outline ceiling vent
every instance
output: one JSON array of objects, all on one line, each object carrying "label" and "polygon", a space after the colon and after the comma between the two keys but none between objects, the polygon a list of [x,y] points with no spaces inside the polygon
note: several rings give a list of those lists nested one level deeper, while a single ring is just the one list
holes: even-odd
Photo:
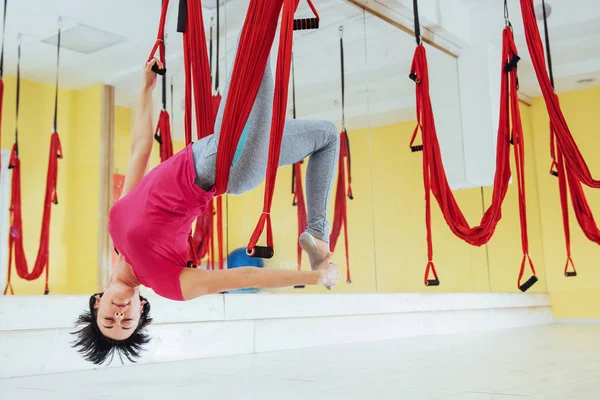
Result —
[{"label": "ceiling vent", "polygon": [[[84,25],[78,24],[61,31],[61,47],[73,51],[84,54],[91,54],[117,44],[124,42],[126,38],[115,34]],[[56,34],[41,41],[56,47],[57,43],[58,35]]]}]

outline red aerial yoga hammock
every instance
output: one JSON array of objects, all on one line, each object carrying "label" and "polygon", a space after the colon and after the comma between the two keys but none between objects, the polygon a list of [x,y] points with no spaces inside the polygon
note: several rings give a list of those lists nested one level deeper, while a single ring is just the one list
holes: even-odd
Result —
[{"label": "red aerial yoga hammock", "polygon": [[350,147],[348,135],[345,125],[345,83],[344,60],[343,35],[343,26],[339,26],[340,38],[340,55],[341,77],[341,90],[342,130],[340,134],[340,150],[338,162],[338,173],[335,197],[334,216],[330,238],[330,243],[331,251],[335,250],[343,226],[344,234],[346,265],[346,282],[351,283],[350,265],[349,256],[349,249],[347,213],[347,201],[346,196],[352,201],[353,195],[351,185],[351,166]]},{"label": "red aerial yoga hammock", "polygon": [[[251,0],[244,24],[231,78],[229,96],[224,112],[217,153],[216,178],[215,190],[217,196],[224,194],[227,188],[230,169],[236,147],[255,100],[273,42],[282,6],[283,12],[275,88],[272,125],[265,191],[265,204],[258,224],[247,248],[247,252],[252,256],[271,257],[273,253],[273,245],[270,216],[269,217],[284,125],[291,55],[292,29],[310,29],[318,27],[318,15],[310,0],[308,2],[316,17],[293,21],[293,14],[300,0],[275,0],[266,2],[259,0]],[[213,127],[213,102],[211,94],[210,75],[201,3],[194,0],[180,0],[178,30],[184,32],[184,61],[186,77],[185,95],[185,121],[186,141],[191,142],[192,118],[192,94],[195,106],[196,126],[199,138],[211,134]],[[266,223],[267,229],[267,247],[255,246]]]},{"label": "red aerial yoga hammock", "polygon": [[[567,257],[563,274],[568,277],[577,275],[571,255],[567,192],[568,188],[576,218],[583,232],[590,241],[600,244],[600,231],[589,206],[582,185],[594,188],[600,188],[600,181],[593,178],[583,157],[573,138],[559,103],[559,99],[554,90],[545,7],[543,2],[544,22],[548,60],[548,72],[546,66],[543,47],[539,30],[537,24],[532,0],[522,0],[520,1],[527,44],[537,78],[543,94],[550,120],[550,142],[552,162],[550,173],[558,177],[559,188]],[[568,271],[570,265],[573,271]]]},{"label": "red aerial yoga hammock", "polygon": [[[489,207],[485,212],[479,226],[469,226],[450,189],[444,170],[440,148],[437,138],[433,112],[431,104],[426,53],[420,35],[417,0],[413,0],[417,46],[413,60],[410,76],[416,83],[417,115],[417,125],[410,143],[412,151],[423,151],[423,174],[425,193],[425,210],[427,234],[428,261],[425,272],[424,281],[426,286],[439,286],[439,279],[434,265],[431,226],[431,193],[436,198],[446,222],[455,235],[473,245],[481,246],[490,240],[501,217],[501,207],[507,191],[511,175],[510,166],[510,145],[513,143],[516,168],[521,228],[521,240],[523,255],[517,285],[520,290],[525,291],[537,282],[533,263],[529,255],[527,231],[524,162],[524,142],[518,100],[516,65],[519,60],[510,24],[506,14],[506,26],[503,32],[501,90],[500,107],[496,157],[496,168],[492,201]],[[521,283],[526,263],[534,275],[521,285]],[[423,145],[413,146],[418,130],[422,133]],[[428,279],[431,272],[435,279]]]},{"label": "red aerial yoga hammock", "polygon": [[50,148],[42,224],[40,236],[40,243],[33,270],[29,272],[23,244],[23,234],[21,200],[21,177],[18,136],[18,116],[20,97],[20,67],[21,47],[19,43],[18,51],[16,117],[15,142],[12,149],[9,167],[12,171],[10,215],[9,256],[7,284],[4,291],[5,296],[8,292],[14,294],[11,282],[11,274],[13,256],[16,270],[19,277],[30,281],[39,278],[45,270],[45,287],[44,294],[49,294],[49,250],[51,211],[52,204],[58,204],[57,195],[58,160],[62,155],[62,150],[57,128],[58,94],[58,73],[61,32],[59,28],[58,34],[57,57],[57,68],[53,132],[50,139]]}]

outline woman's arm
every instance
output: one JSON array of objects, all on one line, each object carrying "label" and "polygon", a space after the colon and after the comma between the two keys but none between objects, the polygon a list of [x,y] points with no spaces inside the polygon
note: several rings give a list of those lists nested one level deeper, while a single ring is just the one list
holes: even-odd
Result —
[{"label": "woman's arm", "polygon": [[322,285],[333,286],[337,283],[337,279],[339,274],[337,265],[328,263],[331,257],[327,257],[318,269],[313,271],[282,270],[278,269],[247,267],[218,271],[210,271],[187,268],[180,274],[180,281],[182,293],[185,300],[190,300],[203,295],[220,293],[226,291],[247,288],[263,288],[261,289],[288,287],[299,285]]},{"label": "woman's arm", "polygon": [[151,69],[156,62],[162,69],[162,65],[159,60],[154,59],[146,64],[144,71],[144,75],[138,110],[131,138],[131,154],[126,174],[121,197],[125,196],[129,192],[139,183],[144,176],[146,171],[153,143],[152,104],[152,93],[156,84],[157,78],[156,74]]}]

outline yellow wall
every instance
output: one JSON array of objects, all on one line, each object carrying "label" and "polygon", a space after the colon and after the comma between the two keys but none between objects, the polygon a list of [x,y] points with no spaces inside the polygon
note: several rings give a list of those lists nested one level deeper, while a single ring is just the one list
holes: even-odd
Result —
[{"label": "yellow wall", "polygon": [[[116,106],[114,115],[115,115],[114,162],[114,173],[125,175],[130,155],[131,133],[135,117],[134,112],[131,108]],[[153,146],[149,164],[150,169],[156,167],[160,162],[160,153],[159,144],[155,141]],[[184,148],[186,142],[178,140],[173,140],[173,151],[176,152]],[[154,120],[158,119],[158,110],[155,110]]]},{"label": "yellow wall", "polygon": [[100,152],[101,128],[101,114],[103,85],[98,85],[73,93],[73,108],[71,113],[73,134],[69,137],[68,146],[68,157],[65,155],[65,171],[70,181],[68,196],[66,200],[66,206],[68,210],[66,236],[68,236],[68,284],[67,291],[71,294],[85,294],[97,292],[98,234],[100,228],[104,226],[104,222],[99,220]]},{"label": "yellow wall", "polygon": [[[59,108],[58,129],[65,159],[59,160],[58,195],[59,204],[52,207],[50,246],[50,293],[78,293],[80,289],[90,289],[92,280],[95,289],[95,273],[89,273],[89,264],[96,266],[97,228],[93,225],[97,219],[98,170],[90,169],[89,163],[98,158],[98,147],[92,144],[99,134],[100,98],[100,86],[80,91],[60,89],[59,94]],[[39,245],[39,239],[48,160],[48,153],[54,108],[54,87],[22,79],[19,129],[20,155],[22,166],[22,197],[24,244],[30,271],[33,266]],[[14,140],[16,79],[6,76],[4,80],[5,86],[2,126],[2,148],[9,149]],[[17,294],[42,294],[44,289],[44,276],[34,281],[28,281],[18,278],[13,268],[13,286]]]},{"label": "yellow wall", "polygon": [[[572,254],[578,273],[577,277],[567,278],[563,276],[563,272],[566,256],[557,179],[548,173],[551,161],[549,153],[548,117],[544,101],[541,97],[535,99],[531,112],[531,122],[534,134],[535,158],[530,160],[536,167],[540,197],[541,228],[543,232],[543,246],[548,275],[548,288],[551,298],[554,315],[558,318],[600,318],[600,269],[598,265],[600,250],[597,244],[591,242],[585,237],[577,223],[574,214],[570,211]],[[600,177],[600,159],[597,155],[597,150],[600,146],[600,137],[597,133],[600,125],[600,114],[597,109],[600,102],[600,87],[590,89],[560,94],[560,104],[575,140],[595,177]],[[585,192],[591,209],[596,212],[597,222],[600,208],[600,191],[586,188]]]}]

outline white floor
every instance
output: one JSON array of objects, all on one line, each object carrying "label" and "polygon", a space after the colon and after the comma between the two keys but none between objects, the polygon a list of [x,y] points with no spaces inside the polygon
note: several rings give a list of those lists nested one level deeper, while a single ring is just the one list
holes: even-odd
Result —
[{"label": "white floor", "polygon": [[0,380],[0,398],[5,400],[38,399],[50,400],[91,399],[234,400],[239,399],[283,400],[418,399],[487,400],[491,399],[600,400],[600,326],[548,325],[536,327],[502,330],[472,334],[420,337],[376,343],[346,345],[171,363],[157,364]]}]

